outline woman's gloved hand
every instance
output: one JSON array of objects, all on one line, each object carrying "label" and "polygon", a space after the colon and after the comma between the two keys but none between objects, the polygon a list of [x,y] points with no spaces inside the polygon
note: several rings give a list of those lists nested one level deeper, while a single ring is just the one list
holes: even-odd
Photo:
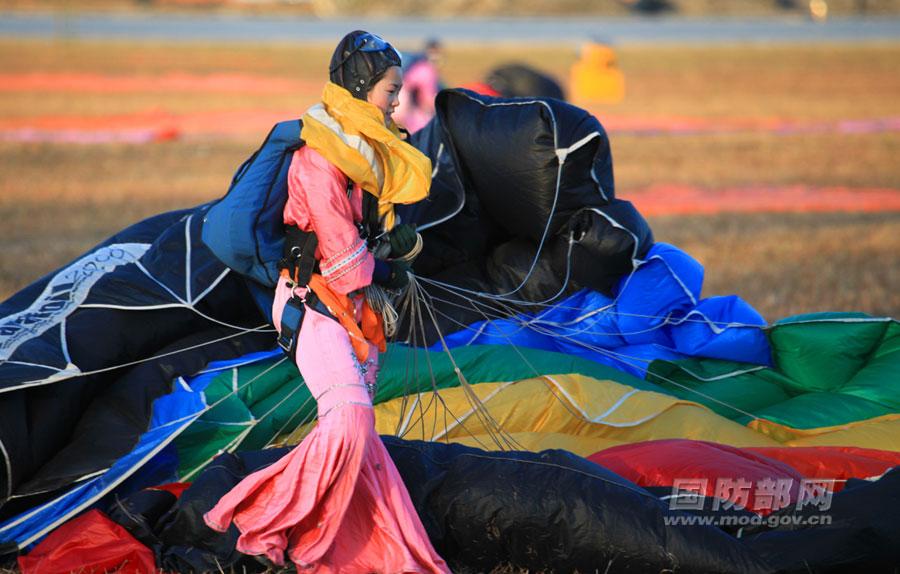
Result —
[{"label": "woman's gloved hand", "polygon": [[391,258],[400,258],[410,253],[414,248],[417,242],[417,233],[415,225],[405,224],[401,224],[394,227],[389,233],[389,240],[391,248]]},{"label": "woman's gloved hand", "polygon": [[376,259],[373,275],[373,282],[389,289],[400,289],[406,286],[409,281],[408,273],[411,267],[409,262],[400,260],[395,260],[387,261]]}]

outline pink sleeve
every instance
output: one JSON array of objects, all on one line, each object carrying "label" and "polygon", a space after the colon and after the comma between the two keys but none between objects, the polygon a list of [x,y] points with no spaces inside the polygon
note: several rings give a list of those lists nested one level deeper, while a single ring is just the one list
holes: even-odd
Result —
[{"label": "pink sleeve", "polygon": [[284,210],[284,223],[297,225],[307,231],[315,231],[319,241],[318,254],[321,275],[336,293],[346,294],[370,284],[374,267],[374,258],[367,248],[354,223],[354,212],[347,194],[347,177],[320,154],[307,145],[294,153],[288,176],[289,197]]}]

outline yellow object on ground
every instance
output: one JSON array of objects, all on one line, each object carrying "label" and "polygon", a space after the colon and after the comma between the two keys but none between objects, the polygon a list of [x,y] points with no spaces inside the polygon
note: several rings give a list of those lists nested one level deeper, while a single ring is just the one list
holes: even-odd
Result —
[{"label": "yellow object on ground", "polygon": [[617,68],[615,54],[611,47],[595,43],[589,43],[582,46],[581,59],[571,66],[570,77],[570,87],[571,97],[575,102],[619,103],[624,97],[624,77],[621,71]]}]

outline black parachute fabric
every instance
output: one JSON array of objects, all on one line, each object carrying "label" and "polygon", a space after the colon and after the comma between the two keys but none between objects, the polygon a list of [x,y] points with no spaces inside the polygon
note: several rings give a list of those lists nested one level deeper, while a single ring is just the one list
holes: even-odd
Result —
[{"label": "black parachute fabric", "polygon": [[[466,296],[440,286],[441,282],[473,291],[530,302],[548,302],[585,287],[609,294],[618,279],[632,270],[634,260],[644,255],[653,242],[651,229],[630,202],[615,198],[612,156],[606,131],[596,118],[584,110],[552,98],[494,98],[459,89],[441,91],[436,100],[436,115],[432,122],[412,136],[412,143],[431,157],[435,169],[429,200],[397,210],[405,221],[419,223],[425,240],[424,250],[415,263],[416,274],[432,281],[425,288],[432,294],[442,330],[448,332],[483,318]],[[436,340],[434,328],[426,328],[426,343]]]},{"label": "black parachute fabric", "polygon": [[178,377],[195,374],[212,361],[232,358],[271,347],[273,338],[270,332],[251,331],[264,324],[241,278],[220,264],[199,241],[199,224],[206,206],[158,215],[127,228],[91,250],[76,261],[44,277],[0,305],[0,437],[5,464],[0,465],[0,515],[6,517],[31,507],[56,491],[97,474],[130,450],[151,422],[153,400],[170,392]]},{"label": "black parachute fabric", "polygon": [[[537,571],[570,572],[656,572],[670,570],[689,572],[767,572],[769,567],[738,539],[710,526],[672,528],[664,525],[665,518],[679,514],[668,510],[667,505],[648,492],[602,467],[565,451],[523,452],[487,452],[460,445],[405,440],[387,436],[383,438],[436,549],[453,568],[484,572],[505,564]],[[232,567],[260,571],[265,567],[235,552],[237,532],[234,526],[223,535],[207,528],[201,518],[217,500],[244,476],[277,460],[286,449],[221,455],[183,494],[168,513],[157,519],[159,509],[152,510],[149,519],[141,518],[141,506],[147,506],[146,494],[123,501],[110,513],[156,552],[159,567],[185,572],[199,572]]]},{"label": "black parachute fabric", "polygon": [[900,522],[897,518],[900,513],[900,468],[895,468],[876,481],[850,480],[843,490],[832,497],[818,496],[822,499],[799,510],[792,506],[769,515],[763,525],[746,529],[743,534],[748,547],[765,556],[779,573],[816,574],[846,572],[896,572],[900,564]]},{"label": "black parachute fabric", "polygon": [[236,454],[224,454],[216,458],[196,479],[177,501],[167,492],[151,489],[143,490],[114,503],[108,511],[109,516],[124,527],[141,542],[154,551],[158,567],[165,571],[188,573],[216,572],[225,569],[241,572],[262,572],[267,568],[254,557],[243,555],[235,549],[239,532],[232,523],[227,532],[219,533],[209,528],[203,520],[203,515],[246,475],[275,462],[291,449],[277,448],[260,451],[247,451]]},{"label": "black parachute fabric", "polygon": [[488,73],[485,80],[488,85],[499,93],[502,97],[509,98],[543,97],[565,100],[564,91],[556,80],[544,73],[530,66],[519,63],[510,63],[496,67]]}]

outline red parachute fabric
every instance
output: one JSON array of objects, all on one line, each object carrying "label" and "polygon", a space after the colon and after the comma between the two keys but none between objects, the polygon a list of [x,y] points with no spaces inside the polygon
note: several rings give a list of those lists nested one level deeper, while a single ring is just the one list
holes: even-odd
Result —
[{"label": "red parachute fabric", "polygon": [[[738,488],[746,492],[744,503],[737,505],[763,515],[796,502],[802,477],[795,469],[787,464],[748,450],[710,442],[681,439],[665,439],[616,446],[593,454],[588,459],[642,486],[649,487],[664,487],[677,486],[683,489],[696,490],[710,497],[731,501]],[[772,490],[780,482],[789,486],[778,504],[773,504]]]},{"label": "red parachute fabric", "polygon": [[900,453],[896,452],[855,447],[817,446],[819,447],[748,447],[744,451],[752,451],[767,457],[778,460],[790,465],[806,478],[835,479],[833,492],[842,490],[847,479],[854,478],[862,479],[879,477],[892,467],[900,466]]},{"label": "red parachute fabric", "polygon": [[460,87],[470,90],[483,95],[494,97],[499,97],[502,95],[489,85],[483,82],[471,82]]},{"label": "red parachute fabric", "polygon": [[101,573],[134,574],[154,574],[158,572],[152,551],[138,541],[122,527],[111,520],[98,510],[91,510],[57,528],[28,554],[17,558],[22,574],[67,574],[74,572],[81,574]]},{"label": "red parachute fabric", "polygon": [[155,490],[168,492],[175,496],[176,499],[179,498],[184,491],[192,485],[188,482],[173,482],[149,488],[149,490]]}]

